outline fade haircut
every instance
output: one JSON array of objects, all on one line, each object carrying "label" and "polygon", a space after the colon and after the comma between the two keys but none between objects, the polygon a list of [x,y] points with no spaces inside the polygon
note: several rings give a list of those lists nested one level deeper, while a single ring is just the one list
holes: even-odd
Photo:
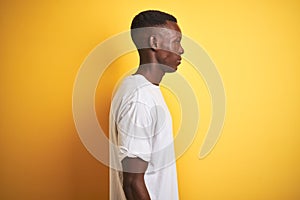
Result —
[{"label": "fade haircut", "polygon": [[141,12],[134,17],[131,24],[131,37],[134,43],[138,49],[146,48],[146,35],[149,34],[154,31],[156,30],[152,30],[151,27],[156,27],[156,28],[160,27],[164,27],[165,24],[166,26],[167,21],[169,21],[177,23],[177,19],[173,16],[167,13],[161,11],[155,10],[148,10]]},{"label": "fade haircut", "polygon": [[177,23],[177,19],[173,16],[167,13],[161,11],[155,10],[146,10],[148,11],[144,11],[135,16],[133,20],[131,25],[131,29],[139,28],[148,27],[158,26],[166,24],[166,21],[170,21],[175,22]]}]

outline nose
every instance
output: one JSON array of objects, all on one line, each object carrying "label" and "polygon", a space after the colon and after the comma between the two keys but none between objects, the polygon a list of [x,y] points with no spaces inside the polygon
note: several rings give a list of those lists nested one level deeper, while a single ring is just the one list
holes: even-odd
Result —
[{"label": "nose", "polygon": [[180,45],[179,52],[180,56],[181,55],[184,53],[184,49],[183,49],[182,45]]}]

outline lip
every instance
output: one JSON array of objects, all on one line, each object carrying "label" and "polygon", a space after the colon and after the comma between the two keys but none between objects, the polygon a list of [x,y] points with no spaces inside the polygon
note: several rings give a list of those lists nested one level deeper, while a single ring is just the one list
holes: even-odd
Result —
[{"label": "lip", "polygon": [[182,58],[181,57],[176,61],[179,63],[181,63]]}]

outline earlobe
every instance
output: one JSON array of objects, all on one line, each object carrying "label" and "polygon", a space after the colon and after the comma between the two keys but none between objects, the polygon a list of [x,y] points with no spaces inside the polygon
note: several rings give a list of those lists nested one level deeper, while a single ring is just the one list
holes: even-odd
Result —
[{"label": "earlobe", "polygon": [[151,49],[156,50],[158,47],[158,43],[157,39],[155,35],[153,35],[149,37],[149,44]]}]

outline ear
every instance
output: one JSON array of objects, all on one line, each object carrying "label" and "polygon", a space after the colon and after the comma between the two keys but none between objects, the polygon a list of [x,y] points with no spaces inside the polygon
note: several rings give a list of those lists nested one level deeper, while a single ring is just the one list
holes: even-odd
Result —
[{"label": "ear", "polygon": [[152,34],[149,38],[149,44],[150,48],[154,50],[158,49],[158,41],[157,36],[153,35]]}]

